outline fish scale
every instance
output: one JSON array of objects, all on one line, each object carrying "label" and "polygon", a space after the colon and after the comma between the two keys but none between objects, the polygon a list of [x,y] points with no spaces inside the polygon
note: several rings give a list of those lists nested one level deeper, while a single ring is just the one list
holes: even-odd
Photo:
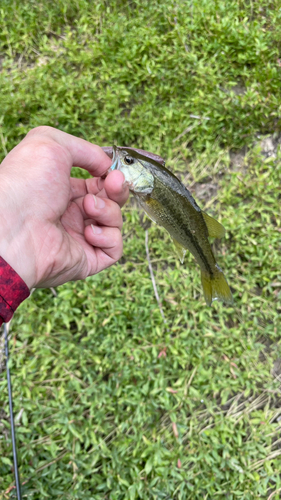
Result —
[{"label": "fish scale", "polygon": [[[164,194],[162,201],[163,207],[163,215],[160,217],[164,224],[167,223],[165,227],[173,239],[180,243],[184,248],[188,248],[190,252],[194,255],[196,259],[201,261],[201,266],[204,265],[207,271],[212,275],[214,274],[210,262],[212,262],[215,266],[215,259],[211,248],[207,241],[208,233],[206,224],[199,208],[197,209],[193,206],[189,207],[189,215],[187,216],[188,210],[179,210],[177,209],[186,203],[186,199],[177,193],[177,197],[181,196],[181,203],[177,204],[171,197]],[[154,189],[151,195],[147,195],[152,198],[161,196],[159,192],[163,186],[157,179],[154,186]],[[196,222],[192,224],[193,218],[189,216],[191,211],[195,211]],[[197,238],[198,230],[198,224],[200,224],[201,245]],[[203,238],[205,245],[205,251],[202,250],[202,242]],[[147,198],[145,202],[149,204],[149,200]],[[201,214],[201,222],[199,218]],[[175,219],[177,222],[175,225]],[[187,245],[187,239],[189,240]]]}]

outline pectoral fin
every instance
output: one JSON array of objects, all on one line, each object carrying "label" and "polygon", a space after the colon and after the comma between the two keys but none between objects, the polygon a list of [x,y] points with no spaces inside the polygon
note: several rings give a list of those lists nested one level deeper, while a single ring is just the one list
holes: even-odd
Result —
[{"label": "pectoral fin", "polygon": [[212,217],[210,216],[206,213],[202,211],[202,214],[207,227],[209,236],[212,237],[216,238],[220,238],[224,237],[225,233],[225,230],[223,226],[216,220]]},{"label": "pectoral fin", "polygon": [[172,240],[174,244],[176,253],[181,263],[183,263],[184,262],[184,258],[187,250],[176,240],[173,237]]},{"label": "pectoral fin", "polygon": [[159,212],[161,214],[162,207],[160,203],[152,198],[148,197],[143,198],[142,196],[136,195],[137,199],[138,199],[140,204],[144,210],[147,216],[155,223],[159,225],[162,225],[160,220],[158,216]]}]

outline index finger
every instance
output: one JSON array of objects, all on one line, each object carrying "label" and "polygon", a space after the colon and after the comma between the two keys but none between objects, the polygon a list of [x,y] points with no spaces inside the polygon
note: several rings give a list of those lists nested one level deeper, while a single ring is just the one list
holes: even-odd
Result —
[{"label": "index finger", "polygon": [[73,163],[68,167],[77,166],[86,170],[93,176],[100,177],[110,168],[112,161],[100,147],[87,141],[52,127],[46,126],[40,126],[31,130],[27,135],[25,140],[28,140],[28,137],[37,136],[51,139],[67,150],[71,157]]}]

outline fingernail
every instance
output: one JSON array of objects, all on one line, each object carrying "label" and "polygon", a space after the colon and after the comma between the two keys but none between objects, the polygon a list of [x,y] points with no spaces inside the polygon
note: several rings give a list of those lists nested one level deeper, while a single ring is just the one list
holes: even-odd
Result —
[{"label": "fingernail", "polygon": [[102,232],[102,228],[98,226],[93,226],[95,225],[91,224],[92,229],[94,234],[101,234]]},{"label": "fingernail", "polygon": [[105,201],[101,198],[97,197],[94,195],[93,195],[95,206],[95,208],[100,209],[104,208],[105,206]]}]

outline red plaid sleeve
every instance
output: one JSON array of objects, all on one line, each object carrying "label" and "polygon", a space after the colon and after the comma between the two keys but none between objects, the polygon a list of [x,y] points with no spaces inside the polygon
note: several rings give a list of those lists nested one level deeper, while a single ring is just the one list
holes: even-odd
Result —
[{"label": "red plaid sleeve", "polygon": [[17,307],[28,297],[30,293],[29,289],[25,283],[9,264],[0,256],[0,325],[4,322],[8,322],[12,317]]}]

